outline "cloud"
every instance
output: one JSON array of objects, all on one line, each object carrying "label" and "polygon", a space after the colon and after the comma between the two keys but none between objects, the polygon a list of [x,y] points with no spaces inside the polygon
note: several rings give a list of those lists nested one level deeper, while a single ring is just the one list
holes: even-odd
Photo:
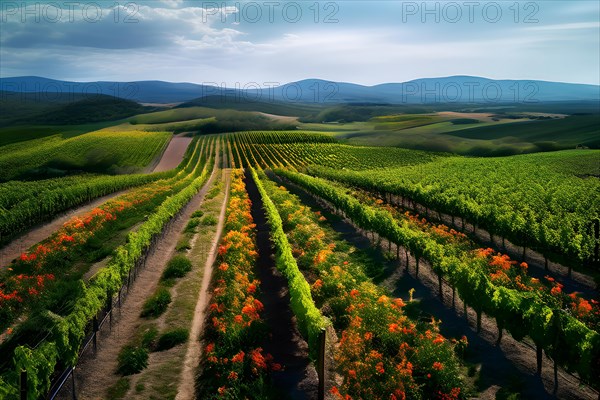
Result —
[{"label": "cloud", "polygon": [[536,26],[526,27],[525,30],[536,31],[568,31],[577,30],[600,29],[600,22],[576,22],[572,23],[568,23],[547,25],[540,25]]},{"label": "cloud", "polygon": [[184,0],[160,0],[161,3],[165,4],[170,7],[175,8],[177,8],[183,4]]},{"label": "cloud", "polygon": [[[87,16],[77,9],[71,23],[66,17],[54,23],[34,20],[30,15],[23,23],[17,9],[0,15],[7,20],[0,25],[0,72],[2,76],[39,75],[60,79],[93,80],[134,80],[157,79],[173,81],[245,83],[250,82],[285,82],[307,78],[320,78],[370,84],[423,77],[467,74],[500,78],[523,78],[598,83],[599,36],[590,34],[590,29],[598,29],[598,22],[589,22],[590,14],[582,10],[572,14],[563,12],[568,6],[540,9],[540,18],[544,23],[533,26],[513,23],[510,14],[503,23],[493,24],[486,23],[453,25],[445,24],[402,23],[388,2],[375,3],[374,7],[365,7],[357,2],[340,2],[339,24],[316,24],[308,10],[300,24],[287,23],[276,13],[275,22],[263,21],[251,24],[235,6],[218,9],[198,7],[201,3],[177,1],[171,2],[146,2],[135,8],[111,7],[107,1],[98,20],[90,23],[92,9]],[[386,9],[377,8],[384,3]]]},{"label": "cloud", "polygon": [[[6,48],[38,48],[66,46],[113,49],[160,48],[192,42],[203,42],[208,46],[216,46],[230,44],[233,37],[241,33],[230,28],[214,28],[215,23],[221,19],[220,15],[212,10],[199,7],[173,8],[158,8],[142,5],[128,7],[120,5],[114,8],[95,9],[92,11],[79,8],[71,10],[55,22],[51,22],[40,8],[40,21],[36,21],[35,15],[23,20],[22,15],[28,16],[22,8],[13,13],[1,17],[7,20],[3,23],[0,44]],[[218,11],[227,15],[237,12],[236,7],[226,7]]]}]

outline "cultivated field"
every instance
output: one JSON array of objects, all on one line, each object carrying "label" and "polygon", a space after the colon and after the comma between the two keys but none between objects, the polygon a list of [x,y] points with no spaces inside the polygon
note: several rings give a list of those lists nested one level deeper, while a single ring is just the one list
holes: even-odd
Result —
[{"label": "cultivated field", "polygon": [[[107,122],[52,129],[49,134],[42,124],[17,141],[15,127],[0,128],[0,335],[0,398],[17,398],[26,378],[28,399],[67,397],[121,399],[314,399],[402,399],[531,398],[598,399],[600,368],[600,307],[598,300],[600,229],[600,150],[575,148],[574,140],[591,137],[590,119],[553,113],[440,112],[375,114],[363,121],[313,121],[349,110],[338,108],[297,118],[276,116],[273,109],[238,111],[188,105]],[[501,151],[508,128],[516,138],[510,151],[530,153],[500,157],[465,157],[479,141],[492,153]],[[539,153],[542,131],[567,150]],[[565,139],[564,125],[579,126],[576,139]],[[417,136],[429,143],[426,147],[403,145]],[[439,146],[434,153],[432,139],[446,137],[450,147]]]}]

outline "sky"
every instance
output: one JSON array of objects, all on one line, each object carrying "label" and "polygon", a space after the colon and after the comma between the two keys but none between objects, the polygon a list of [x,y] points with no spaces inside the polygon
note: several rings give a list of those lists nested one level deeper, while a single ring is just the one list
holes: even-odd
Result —
[{"label": "sky", "polygon": [[0,77],[32,75],[72,81],[122,81],[155,80],[217,84],[229,87],[283,83],[312,78],[372,85],[387,82],[401,82],[424,77],[472,75],[498,79],[533,79],[579,83],[600,84],[600,2],[595,0],[573,1],[442,1],[438,2],[406,1],[237,1],[233,2],[188,0],[124,1],[12,1],[0,0]]}]

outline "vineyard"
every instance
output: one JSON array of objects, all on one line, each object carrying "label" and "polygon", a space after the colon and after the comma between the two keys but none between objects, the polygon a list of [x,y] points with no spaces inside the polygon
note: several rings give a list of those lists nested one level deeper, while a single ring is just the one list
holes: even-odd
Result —
[{"label": "vineyard", "polygon": [[125,171],[130,172],[138,170],[149,164],[152,159],[165,148],[171,135],[169,132],[121,131],[107,129],[67,138],[58,135],[5,146],[0,157],[0,182],[32,176],[54,173],[58,174],[62,171],[121,172]]},{"label": "vineyard", "polygon": [[[309,131],[253,131],[195,136],[180,166],[161,173],[140,173],[166,148],[171,132],[104,130],[64,139],[55,136],[4,146],[0,158],[0,243],[10,243],[14,237],[73,208],[114,193],[103,203],[73,216],[52,234],[0,268],[0,397],[36,399],[81,394],[83,398],[281,399],[286,398],[351,399],[598,398],[600,388],[600,306],[597,288],[600,281],[600,153],[596,150],[573,150],[495,158],[478,158],[389,147],[352,146],[338,143],[332,134]],[[146,125],[194,121],[202,109],[184,109],[134,117],[132,121]],[[36,177],[34,170],[74,165],[74,175]],[[91,150],[112,155],[108,163],[94,161]]]}]

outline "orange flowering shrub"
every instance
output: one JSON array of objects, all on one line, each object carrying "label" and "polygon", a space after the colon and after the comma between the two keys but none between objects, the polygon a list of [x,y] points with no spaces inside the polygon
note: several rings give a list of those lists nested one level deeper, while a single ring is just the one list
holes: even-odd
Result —
[{"label": "orange flowering shrub", "polygon": [[600,308],[597,300],[587,300],[583,298],[576,292],[568,294],[563,291],[563,285],[547,274],[542,281],[528,275],[528,265],[524,262],[519,264],[506,254],[494,253],[493,249],[492,248],[474,250],[474,256],[483,261],[482,267],[488,269],[490,278],[494,284],[522,291],[531,291],[542,297],[547,304],[551,304],[558,308],[569,310],[573,316],[583,322],[591,329],[600,330]]},{"label": "orange flowering shrub", "polygon": [[145,203],[158,194],[165,192],[169,188],[156,184],[145,187],[141,187],[107,202],[99,207],[95,208],[83,215],[71,217],[57,232],[28,251],[21,254],[11,268],[7,268],[7,273],[0,284],[0,329],[4,329],[9,324],[41,294],[49,287],[43,282],[55,281],[55,274],[59,280],[62,276],[70,271],[64,267],[72,258],[72,254],[86,244],[97,232],[116,220],[119,215],[141,204]]},{"label": "orange flowering shrub", "polygon": [[351,194],[363,202],[389,211],[398,219],[406,220],[416,228],[430,234],[439,244],[450,245],[445,247],[447,253],[483,262],[479,264],[482,268],[486,269],[493,284],[524,292],[533,292],[542,297],[544,302],[557,308],[569,310],[573,316],[583,322],[591,329],[598,331],[600,327],[600,308],[596,299],[585,300],[577,294],[573,294],[573,302],[570,298],[571,295],[563,292],[563,285],[548,276],[542,281],[528,275],[528,264],[524,262],[518,263],[505,254],[497,253],[491,248],[476,248],[475,243],[468,239],[466,235],[456,231],[443,224],[436,225],[429,222],[417,214],[413,214],[408,211],[402,211],[388,204],[381,204],[377,199],[367,192],[362,190],[356,190]]},{"label": "orange flowering shrub", "polygon": [[209,322],[206,332],[207,345],[203,354],[204,366],[200,381],[205,398],[240,398],[251,397],[259,393],[267,387],[265,382],[269,370],[279,370],[281,366],[273,362],[272,357],[256,346],[264,336],[264,323],[260,317],[264,307],[258,298],[260,282],[254,276],[254,269],[257,256],[255,240],[255,226],[251,213],[251,204],[246,191],[241,169],[233,172],[225,226],[225,232],[218,250],[217,266],[213,275],[214,286],[208,312]]},{"label": "orange flowering shrub", "polygon": [[337,371],[343,378],[342,384],[333,388],[330,395],[338,399],[460,398],[464,393],[459,371],[459,362],[454,350],[455,344],[445,339],[439,332],[436,324],[423,324],[412,321],[404,313],[405,304],[401,298],[391,298],[380,288],[373,284],[364,272],[364,266],[350,258],[347,251],[334,252],[335,243],[329,244],[330,239],[320,223],[321,215],[313,213],[308,207],[301,205],[298,199],[287,191],[282,191],[270,182],[262,182],[280,212],[289,241],[297,258],[298,265],[304,269],[314,271],[317,276],[311,286],[312,295],[317,305],[327,303],[332,310],[331,319],[340,339],[334,356]]}]

